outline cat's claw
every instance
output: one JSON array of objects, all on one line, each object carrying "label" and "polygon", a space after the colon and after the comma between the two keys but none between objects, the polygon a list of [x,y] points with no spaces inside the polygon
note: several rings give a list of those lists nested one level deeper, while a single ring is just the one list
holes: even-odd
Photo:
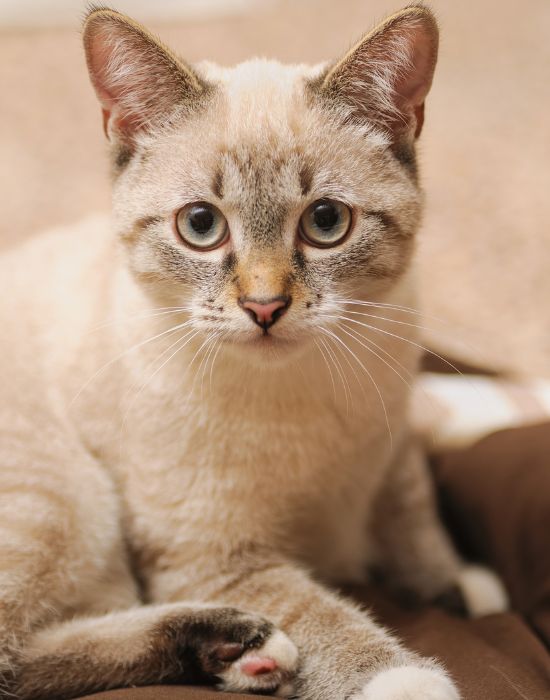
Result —
[{"label": "cat's claw", "polygon": [[247,649],[227,666],[224,670],[216,674],[220,681],[216,687],[220,690],[234,692],[268,693],[280,697],[289,698],[295,691],[293,680],[296,673],[298,661],[298,652],[295,646],[291,641],[282,631],[275,629],[260,646]]},{"label": "cat's claw", "polygon": [[436,667],[404,666],[399,666],[382,671],[374,676],[359,694],[355,695],[351,700],[460,700],[460,695],[454,684],[442,670]]}]

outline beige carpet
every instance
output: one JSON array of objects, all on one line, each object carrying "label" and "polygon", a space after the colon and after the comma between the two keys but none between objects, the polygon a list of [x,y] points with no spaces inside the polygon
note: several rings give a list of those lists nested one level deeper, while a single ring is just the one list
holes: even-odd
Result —
[{"label": "beige carpet", "polygon": [[[429,338],[431,346],[465,360],[522,373],[550,375],[550,1],[481,0],[477,2],[433,1],[442,26],[442,46],[439,70],[429,103],[421,151],[428,207],[419,253],[422,295],[426,312],[447,322],[425,321],[439,330]],[[91,211],[108,209],[109,193],[100,115],[86,76],[76,23],[74,29],[0,32],[0,246],[37,234],[44,226],[73,221]],[[360,32],[400,5],[388,0],[282,0],[257,7],[247,16],[191,22],[155,28],[190,61],[206,58],[230,64],[257,53],[286,60],[315,62],[343,52]]]}]

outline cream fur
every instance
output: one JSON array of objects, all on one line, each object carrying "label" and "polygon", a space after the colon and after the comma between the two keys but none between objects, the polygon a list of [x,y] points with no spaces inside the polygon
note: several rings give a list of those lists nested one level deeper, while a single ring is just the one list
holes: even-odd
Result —
[{"label": "cream fur", "polygon": [[[463,566],[439,525],[423,458],[410,440],[406,420],[410,379],[414,379],[419,353],[415,322],[405,307],[415,306],[412,244],[423,200],[413,177],[389,152],[391,133],[370,122],[341,124],[349,109],[313,99],[304,86],[318,81],[324,69],[255,60],[229,70],[207,64],[197,67],[210,101],[165,115],[111,124],[109,135],[130,150],[114,183],[113,223],[93,218],[74,228],[51,232],[0,257],[2,337],[0,479],[8,498],[1,511],[0,670],[16,669],[27,648],[37,669],[53,647],[61,660],[77,649],[114,672],[82,680],[86,690],[134,681],[119,674],[147,647],[150,619],[164,622],[167,604],[186,602],[182,618],[205,605],[231,605],[269,617],[291,638],[275,631],[264,649],[278,645],[280,693],[290,692],[288,675],[296,663],[286,653],[296,644],[301,655],[297,689],[301,700],[340,700],[357,692],[379,671],[396,666],[422,666],[423,662],[353,605],[315,581],[363,580],[368,563],[382,563],[395,580],[429,599],[455,584]],[[312,200],[331,196],[358,212],[355,229],[338,251],[304,247],[295,240],[300,214]],[[232,262],[224,247],[204,254],[184,246],[172,229],[173,212],[191,201],[210,201],[223,210],[231,230]],[[280,295],[291,289],[292,303],[267,342],[238,304],[239,295],[260,298]],[[176,85],[192,76],[171,57],[157,69]],[[255,689],[267,686],[243,685],[238,663],[228,671],[225,689]],[[143,93],[141,72],[135,85],[124,85],[126,105]],[[235,269],[217,286],[208,282],[225,264]],[[132,37],[132,61],[150,35]],[[117,658],[134,629],[139,639]],[[113,13],[95,12],[93,21],[109,22]],[[411,13],[408,41],[422,11]],[[61,623],[74,615],[85,617],[68,628]],[[124,79],[118,56],[114,86]],[[220,175],[224,191],[216,195],[212,183]],[[131,571],[138,571],[143,590],[139,591]],[[307,264],[310,274],[301,278],[298,266]],[[398,700],[400,690],[379,697]],[[112,614],[92,623],[89,615]]]},{"label": "cream fur", "polygon": [[[276,659],[280,668],[296,670],[298,663],[298,651],[294,645],[283,632],[277,631],[260,649],[248,651],[234,664],[227,671],[220,675],[222,681],[218,687],[222,690],[230,689],[234,691],[249,691],[251,687],[250,679],[243,670],[243,665],[253,659]],[[273,673],[258,675],[256,679],[257,684],[254,689],[257,693],[264,689],[270,690],[273,686]],[[293,695],[295,689],[291,680],[281,684],[275,694],[279,697],[289,697]]]},{"label": "cream fur", "polygon": [[355,700],[458,700],[459,696],[457,690],[444,672],[437,668],[423,668],[402,666],[384,671],[377,675],[365,688]]},{"label": "cream fur", "polygon": [[500,579],[492,572],[480,566],[469,566],[464,568],[459,577],[458,584],[462,591],[470,613],[476,617],[487,615],[500,612],[508,608],[508,596]]}]

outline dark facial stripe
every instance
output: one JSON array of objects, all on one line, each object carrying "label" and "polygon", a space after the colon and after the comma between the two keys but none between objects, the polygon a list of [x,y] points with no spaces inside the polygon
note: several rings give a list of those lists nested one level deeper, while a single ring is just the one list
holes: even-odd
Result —
[{"label": "dark facial stripe", "polygon": [[304,164],[300,170],[299,174],[301,191],[303,196],[307,195],[311,189],[313,177],[313,173],[311,167]]},{"label": "dark facial stripe", "polygon": [[415,149],[413,145],[408,144],[398,143],[391,148],[391,150],[398,161],[410,175],[414,182],[417,182],[418,173]]},{"label": "dark facial stripe", "polygon": [[119,174],[124,170],[131,160],[133,155],[133,151],[129,147],[125,145],[119,145],[114,152],[114,156],[113,161],[114,162],[115,174]]},{"label": "dark facial stripe", "polygon": [[236,264],[236,257],[234,253],[230,251],[224,258],[222,262],[222,270],[226,275],[231,273],[234,271]]},{"label": "dark facial stripe", "polygon": [[401,237],[406,238],[408,237],[394,217],[387,212],[375,210],[367,210],[363,212],[365,217],[372,217],[378,220],[382,227],[385,229],[395,237]]},{"label": "dark facial stripe", "polygon": [[122,240],[128,245],[135,245],[147,229],[156,225],[162,222],[162,217],[158,216],[145,216],[135,221],[131,228],[128,230],[122,231],[120,235]]},{"label": "dark facial stripe", "polygon": [[162,221],[162,217],[158,216],[148,216],[140,218],[136,221],[135,228],[142,230],[144,230],[150,227],[158,224]]},{"label": "dark facial stripe", "polygon": [[306,264],[306,260],[303,252],[296,248],[293,252],[293,266],[296,270],[301,271],[305,270]]},{"label": "dark facial stripe", "polygon": [[149,235],[151,247],[155,252],[162,267],[161,277],[185,283],[193,282],[197,284],[203,284],[210,281],[215,278],[219,270],[219,264],[208,260],[207,258],[199,260],[189,257],[184,251],[153,235]]},{"label": "dark facial stripe", "polygon": [[215,196],[220,199],[223,199],[223,173],[221,169],[218,169],[216,172],[212,181],[212,190]]},{"label": "dark facial stripe", "polygon": [[278,174],[285,161],[273,154],[266,154],[265,151],[245,148],[240,150],[227,152],[227,157],[231,158],[240,175],[242,192],[248,192],[248,196],[238,209],[246,236],[257,244],[269,246],[280,240],[282,230],[287,212],[287,202],[278,190]]}]

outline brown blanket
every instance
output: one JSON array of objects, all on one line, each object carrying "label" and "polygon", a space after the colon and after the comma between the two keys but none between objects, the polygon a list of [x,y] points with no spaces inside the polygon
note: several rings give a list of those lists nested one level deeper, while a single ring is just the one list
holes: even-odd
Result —
[{"label": "brown blanket", "polygon": [[[537,425],[495,433],[468,450],[448,453],[434,460],[434,471],[440,490],[442,505],[450,526],[467,556],[488,562],[501,574],[509,591],[514,609],[522,615],[550,649],[550,423]],[[546,697],[550,698],[550,685]]]},{"label": "brown blanket", "polygon": [[[437,657],[443,661],[461,688],[465,700],[550,700],[550,520],[550,423],[494,433],[468,450],[450,452],[434,457],[433,466],[440,493],[443,512],[466,555],[493,565],[504,578],[512,599],[513,611],[476,620],[465,620],[435,608],[408,610],[401,608],[383,592],[374,588],[358,589],[349,592],[373,610],[380,620],[398,632],[410,646],[427,655]],[[92,696],[104,700],[214,700],[252,697],[241,695],[220,694],[208,689],[173,686],[121,690]]]}]

